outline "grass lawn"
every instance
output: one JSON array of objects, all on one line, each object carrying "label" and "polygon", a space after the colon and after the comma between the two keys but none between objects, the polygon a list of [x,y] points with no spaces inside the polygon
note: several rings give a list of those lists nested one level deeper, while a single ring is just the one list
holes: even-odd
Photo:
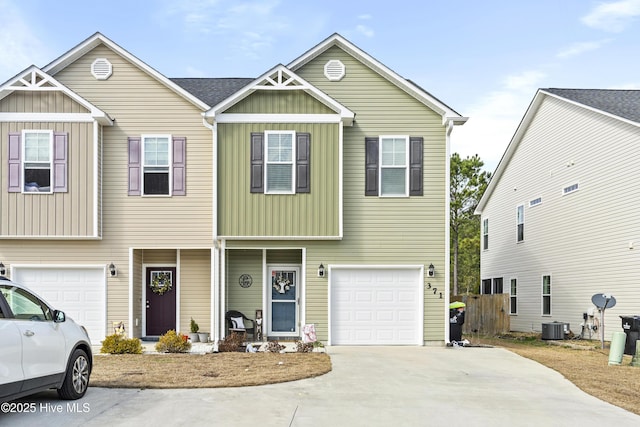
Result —
[{"label": "grass lawn", "polygon": [[630,366],[632,356],[624,355],[621,365],[608,365],[609,354],[608,343],[605,343],[605,349],[601,349],[601,342],[588,340],[570,340],[549,342],[540,339],[540,334],[509,334],[500,338],[496,337],[466,337],[473,344],[485,344],[502,347],[522,356],[536,361],[558,372],[588,394],[634,413],[640,415],[640,367]]},{"label": "grass lawn", "polygon": [[204,388],[250,386],[291,381],[318,376],[331,371],[330,357],[325,353],[249,353],[228,352],[210,354],[175,354],[109,355],[95,354],[94,363],[89,386],[120,388]]}]

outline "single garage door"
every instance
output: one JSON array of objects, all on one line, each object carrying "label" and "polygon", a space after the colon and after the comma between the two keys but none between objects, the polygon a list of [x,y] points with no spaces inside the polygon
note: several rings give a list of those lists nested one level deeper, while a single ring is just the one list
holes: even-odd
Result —
[{"label": "single garage door", "polygon": [[359,268],[342,268],[332,267],[329,277],[330,281],[330,340],[332,345],[419,345],[423,344],[422,335],[423,314],[422,268],[374,268],[370,266]]},{"label": "single garage door", "polygon": [[105,273],[103,268],[54,268],[16,267],[12,278],[15,282],[25,285],[43,298],[56,309],[64,311],[66,315],[86,328],[93,344],[99,344],[105,337],[106,307]]}]

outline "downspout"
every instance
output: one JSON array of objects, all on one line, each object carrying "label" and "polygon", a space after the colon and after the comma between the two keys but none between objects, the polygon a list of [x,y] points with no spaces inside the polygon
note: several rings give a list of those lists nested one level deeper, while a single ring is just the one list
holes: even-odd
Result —
[{"label": "downspout", "polygon": [[454,127],[453,119],[446,122],[446,141],[445,176],[446,189],[445,198],[445,263],[444,261],[445,269],[445,299],[444,312],[445,332],[444,343],[449,343],[450,330],[449,317],[450,291],[450,187],[451,183],[450,170],[450,158],[451,154],[450,150],[451,144],[451,134]]},{"label": "downspout", "polygon": [[212,131],[212,229],[212,239],[214,243],[212,252],[211,263],[211,270],[212,274],[211,281],[211,290],[210,305],[211,309],[210,322],[210,329],[213,342],[216,343],[221,339],[221,331],[223,323],[219,323],[217,328],[216,323],[220,321],[221,315],[221,309],[220,305],[221,300],[220,287],[220,247],[217,235],[217,201],[218,197],[217,186],[217,123],[210,124],[203,115],[203,125]]}]

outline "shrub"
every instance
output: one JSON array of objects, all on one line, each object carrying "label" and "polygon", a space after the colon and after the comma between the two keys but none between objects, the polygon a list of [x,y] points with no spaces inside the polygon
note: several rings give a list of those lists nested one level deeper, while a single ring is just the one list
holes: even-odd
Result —
[{"label": "shrub", "polygon": [[265,352],[279,353],[286,348],[285,346],[280,344],[276,341],[269,341],[265,347]]},{"label": "shrub", "polygon": [[119,334],[114,334],[106,337],[103,342],[101,350],[101,353],[118,354],[142,354],[142,348],[141,341],[137,338],[126,338]]},{"label": "shrub", "polygon": [[199,325],[197,324],[193,318],[191,318],[190,323],[190,332],[193,333],[198,333],[199,329]]},{"label": "shrub", "polygon": [[305,343],[304,343],[300,341],[295,341],[296,347],[296,352],[300,353],[304,353],[313,352],[315,346],[313,342]]},{"label": "shrub", "polygon": [[244,351],[243,344],[243,336],[233,331],[230,335],[226,336],[223,340],[219,341],[218,346],[218,352],[231,352]]},{"label": "shrub", "polygon": [[157,352],[164,353],[181,353],[188,352],[191,348],[191,343],[184,339],[183,334],[177,334],[175,330],[169,330],[168,332],[161,336],[158,342],[155,347]]}]

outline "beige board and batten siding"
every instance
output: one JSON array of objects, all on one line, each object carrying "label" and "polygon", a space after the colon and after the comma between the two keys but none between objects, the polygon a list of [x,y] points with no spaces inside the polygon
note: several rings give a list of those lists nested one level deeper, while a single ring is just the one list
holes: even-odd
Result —
[{"label": "beige board and batten siding", "polygon": [[8,136],[10,132],[22,132],[22,130],[45,130],[68,133],[67,154],[67,191],[47,194],[17,192],[8,194],[8,172],[1,175],[0,182],[3,189],[0,201],[0,238],[31,238],[35,237],[48,238],[98,238],[99,234],[94,225],[94,218],[96,211],[94,189],[94,181],[96,177],[93,160],[95,151],[93,123],[41,122],[1,122],[0,127],[0,161],[6,171],[8,148]]},{"label": "beige board and batten siding", "polygon": [[[312,124],[291,123],[218,124],[219,164],[218,168],[219,208],[218,214],[219,234],[226,237],[270,237],[277,238],[302,236],[307,237],[326,236],[337,237],[339,233],[339,184],[338,180],[339,160],[338,125],[322,123]],[[267,130],[293,130],[297,132],[307,132],[311,134],[310,153],[311,165],[310,192],[292,195],[250,193],[250,165],[251,153],[250,140],[252,132],[263,132]]]},{"label": "beige board and batten siding", "polygon": [[[541,331],[541,323],[556,321],[569,322],[574,333],[579,333],[584,311],[592,307],[591,298],[595,293],[611,292],[617,300],[615,308],[606,311],[605,324],[617,326],[605,328],[607,335],[620,328],[619,315],[639,314],[640,310],[640,295],[637,291],[640,274],[637,268],[640,258],[638,250],[629,250],[629,245],[640,233],[640,218],[637,214],[640,204],[640,190],[634,178],[640,156],[637,148],[640,143],[640,133],[637,127],[552,97],[545,97],[520,142],[484,209],[481,217],[489,219],[489,249],[482,252],[482,278],[504,277],[504,290],[509,293],[509,279],[517,278],[518,315],[511,317],[511,329],[517,331]],[[542,316],[542,275],[551,275],[552,316]],[[516,207],[525,204],[524,242],[516,243]],[[579,189],[574,193],[563,195],[563,188],[579,182]],[[531,208],[529,201],[540,197],[543,201]]]}]

